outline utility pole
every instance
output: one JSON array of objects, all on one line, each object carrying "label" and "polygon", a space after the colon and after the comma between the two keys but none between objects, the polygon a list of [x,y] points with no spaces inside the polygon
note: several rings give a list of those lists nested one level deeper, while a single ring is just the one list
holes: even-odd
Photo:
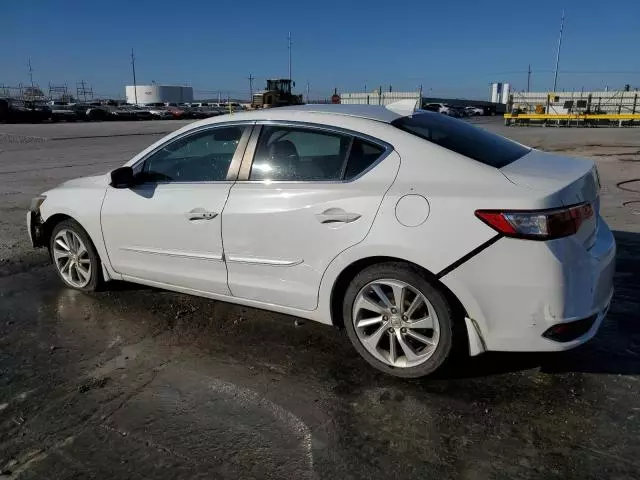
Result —
[{"label": "utility pole", "polygon": [[134,95],[134,100],[136,105],[138,104],[137,97],[137,86],[136,79],[135,64],[135,60],[133,48],[131,50],[131,61],[133,77]]},{"label": "utility pole", "polygon": [[31,57],[29,57],[28,62],[29,73],[30,79],[31,89],[31,93],[33,96],[33,87],[34,89],[33,77],[32,73],[33,73],[31,62]]},{"label": "utility pole", "polygon": [[528,69],[527,86],[527,93],[531,92],[530,91],[530,86],[531,72],[531,66],[529,63]]},{"label": "utility pole", "polygon": [[289,32],[288,37],[288,57],[289,77],[290,82],[292,79],[292,53],[291,51],[292,49],[291,32]]},{"label": "utility pole", "polygon": [[553,92],[555,92],[557,87],[557,81],[559,61],[560,55],[561,47],[563,32],[564,21],[565,17],[565,13],[564,8],[562,12],[560,31],[558,43],[556,61],[555,66],[554,77]]},{"label": "utility pole", "polygon": [[251,73],[248,78],[249,82],[250,94],[250,102],[253,102],[253,80],[256,79],[254,78]]},{"label": "utility pole", "polygon": [[306,92],[307,102],[305,103],[309,103],[310,91],[310,84],[307,80],[306,87]]}]

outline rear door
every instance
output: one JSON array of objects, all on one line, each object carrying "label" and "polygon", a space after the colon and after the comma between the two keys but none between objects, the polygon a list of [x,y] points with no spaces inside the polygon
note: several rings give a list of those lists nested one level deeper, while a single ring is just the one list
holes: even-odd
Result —
[{"label": "rear door", "polygon": [[222,219],[229,288],[234,296],[274,304],[309,310],[316,308],[318,291],[322,275],[331,261],[342,251],[363,240],[369,231],[385,192],[391,186],[401,161],[391,146],[378,140],[340,130],[274,122],[255,127],[240,172],[239,180],[232,186]]}]

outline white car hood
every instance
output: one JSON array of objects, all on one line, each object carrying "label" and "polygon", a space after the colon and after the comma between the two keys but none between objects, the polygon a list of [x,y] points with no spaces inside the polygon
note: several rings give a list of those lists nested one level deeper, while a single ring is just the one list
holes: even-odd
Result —
[{"label": "white car hood", "polygon": [[67,181],[59,185],[56,189],[67,188],[85,188],[106,187],[109,183],[110,179],[108,174],[102,174],[98,175],[78,178]]}]

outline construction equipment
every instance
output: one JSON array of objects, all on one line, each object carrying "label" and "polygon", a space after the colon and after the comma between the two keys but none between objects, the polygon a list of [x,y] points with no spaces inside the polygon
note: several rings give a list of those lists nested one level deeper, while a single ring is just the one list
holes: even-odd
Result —
[{"label": "construction equipment", "polygon": [[299,105],[303,103],[302,95],[298,95],[292,94],[292,85],[294,85],[291,79],[269,79],[265,90],[257,92],[253,95],[251,108],[267,108],[291,105]]}]

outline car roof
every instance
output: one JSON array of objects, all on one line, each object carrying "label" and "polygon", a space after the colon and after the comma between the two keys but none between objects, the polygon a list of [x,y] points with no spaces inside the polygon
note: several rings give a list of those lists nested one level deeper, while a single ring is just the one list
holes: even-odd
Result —
[{"label": "car roof", "polygon": [[376,105],[353,105],[331,104],[311,104],[252,110],[245,110],[224,115],[217,116],[201,120],[182,128],[189,128],[233,121],[250,121],[279,120],[294,119],[301,122],[308,115],[306,121],[314,122],[313,116],[317,114],[321,124],[327,121],[326,115],[334,115],[357,118],[389,124],[398,119],[418,111],[414,109],[413,100],[404,100],[386,106]]},{"label": "car roof", "polygon": [[[308,104],[301,105],[281,107],[277,110],[282,111],[288,111],[331,114],[357,117],[389,123],[403,116],[381,105],[368,105],[364,104],[360,105],[326,104]],[[261,114],[264,115],[264,110]]]}]

